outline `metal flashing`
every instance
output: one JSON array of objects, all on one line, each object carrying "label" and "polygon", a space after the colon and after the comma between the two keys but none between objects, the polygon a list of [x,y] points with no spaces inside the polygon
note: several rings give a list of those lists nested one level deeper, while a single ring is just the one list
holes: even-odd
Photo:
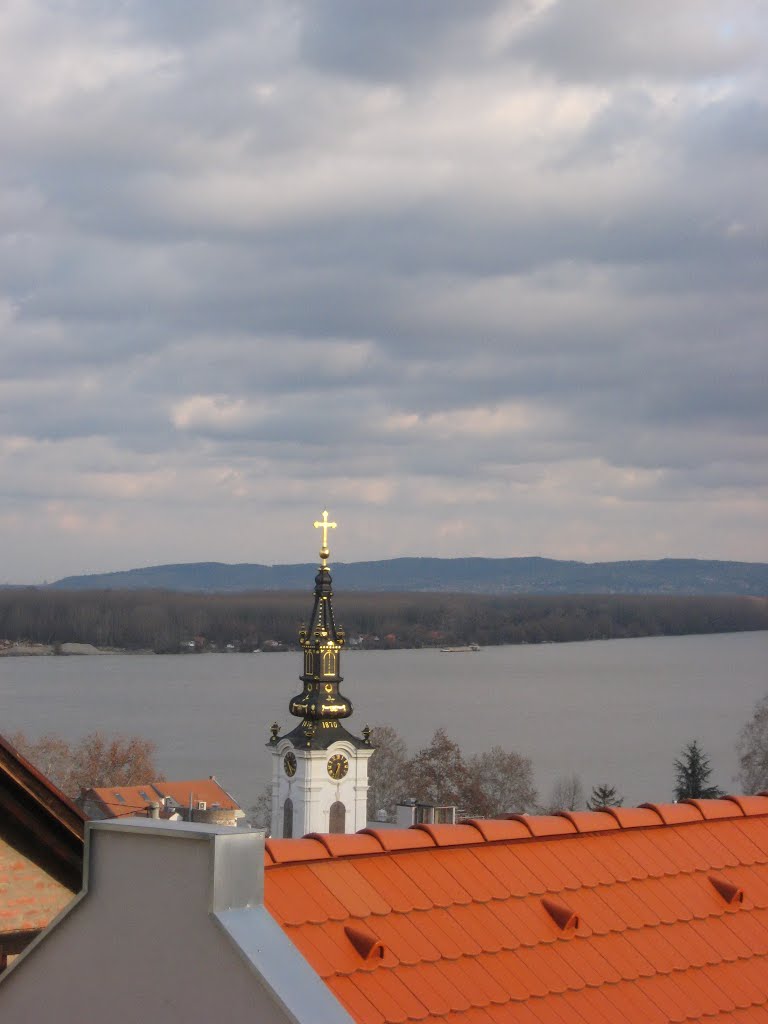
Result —
[{"label": "metal flashing", "polygon": [[264,906],[246,909],[235,909],[216,912],[211,917],[233,943],[248,966],[253,969],[262,984],[294,1024],[354,1024],[353,1020],[320,977],[301,954]]},{"label": "metal flashing", "polygon": [[262,905],[264,897],[264,831],[240,832],[230,830],[225,834],[215,834],[213,855],[211,859],[211,910],[215,912],[239,908],[250,908]]},{"label": "metal flashing", "polygon": [[224,826],[202,823],[140,817],[124,817],[117,819],[94,820],[86,822],[86,834],[92,830],[99,830],[135,833],[139,832],[170,836],[183,839],[205,839],[210,840],[218,836],[242,834],[246,836],[250,833],[238,833],[230,826]]}]

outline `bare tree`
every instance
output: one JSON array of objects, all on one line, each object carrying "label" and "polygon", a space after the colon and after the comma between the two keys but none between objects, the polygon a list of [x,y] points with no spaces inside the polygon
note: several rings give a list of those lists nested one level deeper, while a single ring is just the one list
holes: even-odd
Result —
[{"label": "bare tree", "polygon": [[92,787],[135,785],[163,779],[155,763],[156,744],[140,737],[120,734],[109,735],[99,731],[93,731],[75,742],[69,742],[54,734],[48,734],[35,741],[30,740],[23,732],[17,732],[11,740],[21,753],[66,794],[76,799],[83,790]]},{"label": "bare tree", "polygon": [[559,811],[584,809],[585,805],[585,795],[583,783],[579,775],[575,772],[568,776],[562,776],[555,780],[547,805],[542,809],[547,813],[555,813]]},{"label": "bare tree", "polygon": [[752,717],[743,727],[739,736],[738,749],[740,762],[739,781],[742,791],[746,794],[752,794],[762,790],[768,790],[768,694],[755,704]]},{"label": "bare tree", "polygon": [[248,810],[248,820],[250,824],[257,828],[263,828],[267,830],[267,834],[270,835],[271,824],[272,802],[272,786],[271,782],[264,785],[255,802]]},{"label": "bare tree", "polygon": [[55,733],[46,733],[33,742],[23,731],[18,731],[10,737],[10,742],[47,778],[64,791],[64,784],[71,765],[71,744]]},{"label": "bare tree", "polygon": [[437,728],[428,746],[418,751],[405,765],[405,778],[409,796],[415,797],[422,802],[435,805],[462,805],[466,787],[467,768],[458,743],[450,739],[444,728]]},{"label": "bare tree", "polygon": [[371,741],[375,749],[369,761],[368,818],[374,820],[380,811],[384,810],[390,819],[394,817],[396,803],[410,795],[407,791],[406,766],[408,755],[406,744],[402,738],[392,726],[385,725],[372,728]]},{"label": "bare tree", "polygon": [[495,745],[489,750],[472,757],[468,760],[462,803],[466,811],[483,816],[490,816],[506,812],[523,812],[535,805],[537,796],[533,780],[533,767],[531,759]]},{"label": "bare tree", "polygon": [[392,727],[386,726],[373,730],[373,743],[377,749],[370,761],[369,815],[373,817],[383,808],[391,818],[396,803],[403,798],[412,797],[423,803],[438,805],[456,805],[468,813],[487,816],[508,811],[523,811],[535,805],[536,793],[533,782],[533,766],[529,758],[497,746],[465,760],[459,745],[441,728],[436,730],[429,744],[408,760],[405,742]]}]

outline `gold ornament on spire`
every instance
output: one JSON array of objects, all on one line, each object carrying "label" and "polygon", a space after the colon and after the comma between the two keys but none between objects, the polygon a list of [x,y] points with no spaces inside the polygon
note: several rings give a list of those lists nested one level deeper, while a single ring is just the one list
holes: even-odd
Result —
[{"label": "gold ornament on spire", "polygon": [[328,546],[328,530],[333,529],[337,527],[337,522],[328,522],[328,511],[324,509],[322,521],[315,521],[313,527],[323,529],[323,534],[322,545],[319,554],[323,566],[325,567],[330,553]]}]

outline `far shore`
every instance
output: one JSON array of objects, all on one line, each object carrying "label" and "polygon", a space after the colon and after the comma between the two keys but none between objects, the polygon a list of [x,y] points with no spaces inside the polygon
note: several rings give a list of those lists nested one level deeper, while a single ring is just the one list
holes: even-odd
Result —
[{"label": "far shore", "polygon": [[0,657],[70,656],[86,656],[118,654],[152,654],[152,650],[138,650],[132,651],[116,648],[99,648],[90,644],[73,642],[54,645],[50,644],[15,642],[0,643]]}]

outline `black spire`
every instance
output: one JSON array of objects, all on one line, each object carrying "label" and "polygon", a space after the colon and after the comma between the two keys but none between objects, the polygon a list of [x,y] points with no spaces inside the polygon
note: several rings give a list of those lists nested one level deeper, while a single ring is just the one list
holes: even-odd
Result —
[{"label": "black spire", "polygon": [[[328,529],[336,528],[336,523],[328,523],[328,512],[323,511],[323,520],[314,522],[315,527],[323,529],[323,540],[320,552],[321,564],[315,577],[314,602],[309,626],[300,628],[299,638],[304,658],[304,670],[300,678],[303,684],[302,692],[292,698],[289,705],[290,713],[302,720],[288,735],[295,745],[307,748],[323,748],[342,738],[350,739],[357,747],[369,746],[371,742],[353,737],[342,725],[341,720],[349,717],[353,710],[351,702],[341,694],[339,687],[343,679],[340,673],[341,650],[345,642],[344,630],[336,626],[332,602],[332,577],[326,562],[330,554],[327,542]],[[275,743],[282,738],[274,734],[269,743]]]}]

